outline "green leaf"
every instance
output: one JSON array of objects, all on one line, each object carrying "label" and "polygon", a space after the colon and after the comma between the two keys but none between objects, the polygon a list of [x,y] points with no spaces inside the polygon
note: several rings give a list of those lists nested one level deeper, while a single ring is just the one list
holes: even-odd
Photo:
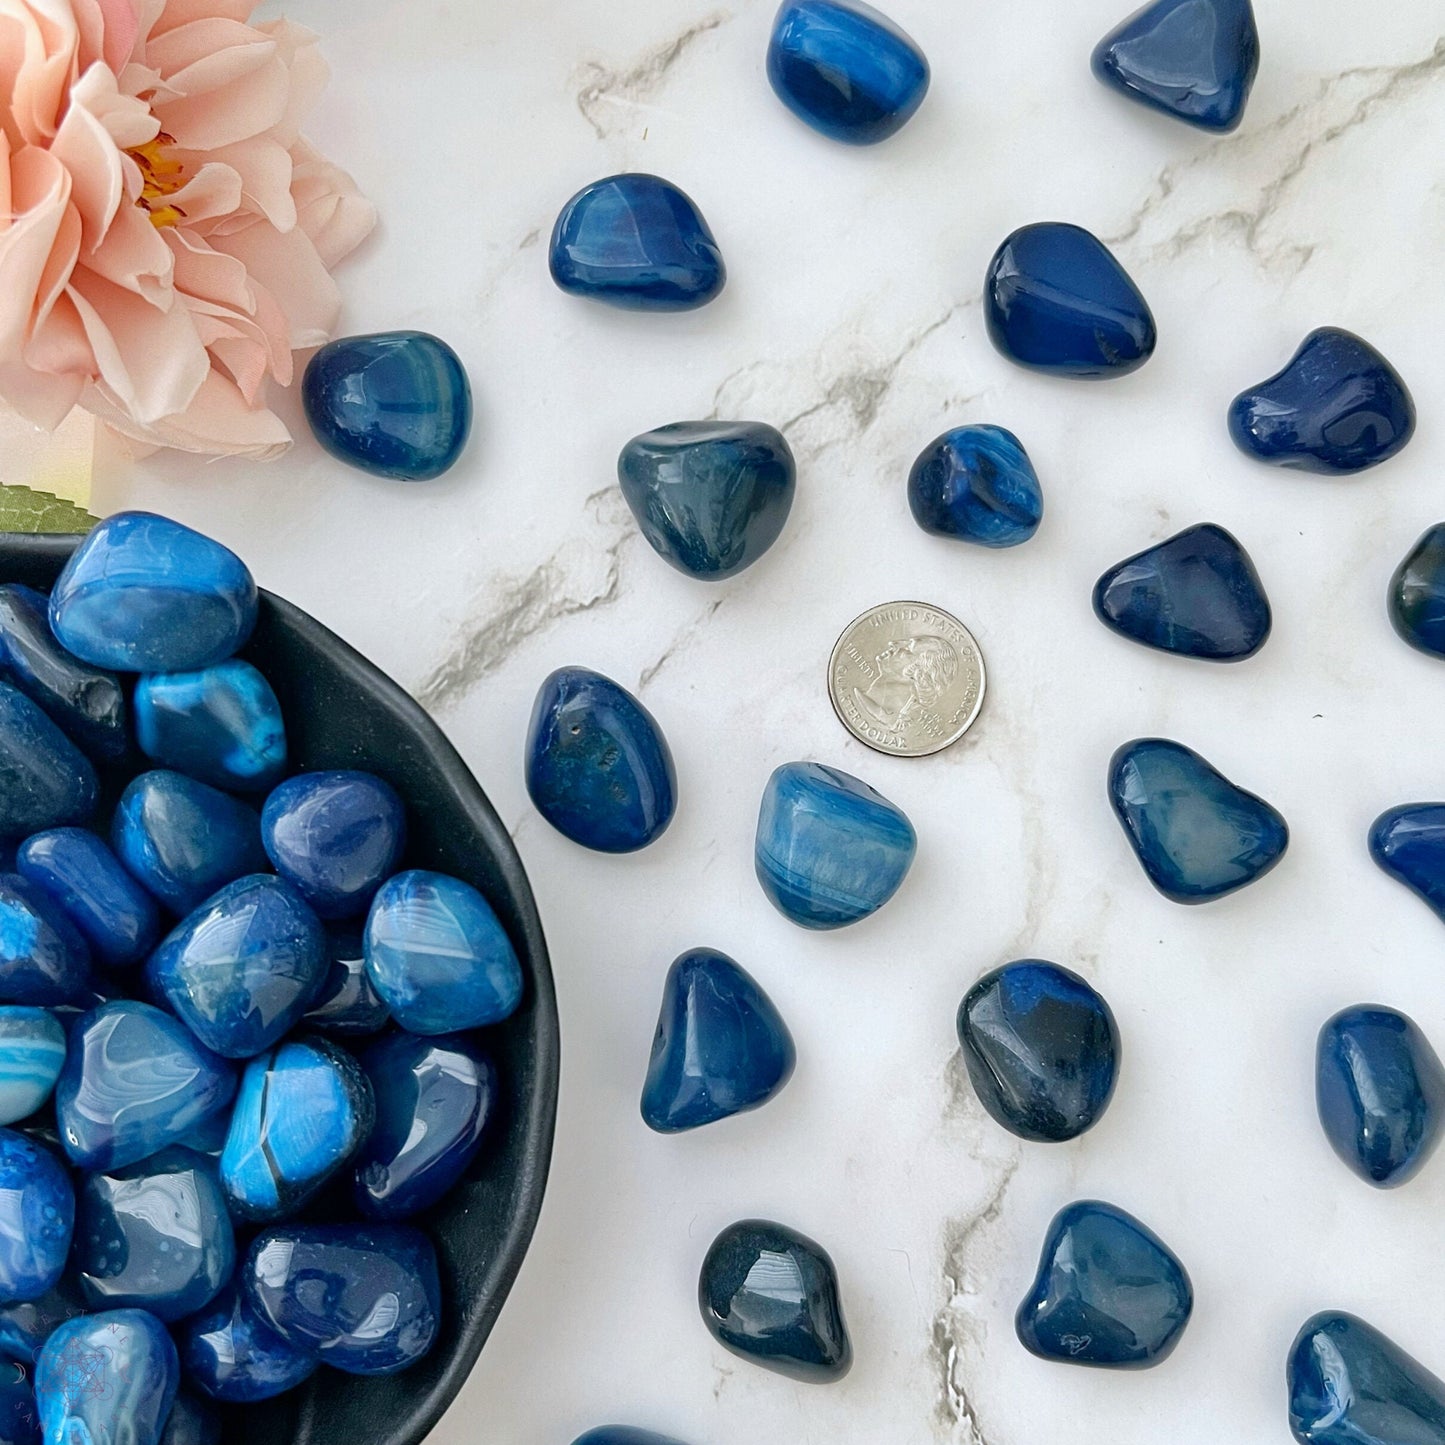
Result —
[{"label": "green leaf", "polygon": [[0,485],[0,532],[36,534],[45,533],[84,534],[97,524],[97,519],[75,504],[44,492],[17,485]]}]

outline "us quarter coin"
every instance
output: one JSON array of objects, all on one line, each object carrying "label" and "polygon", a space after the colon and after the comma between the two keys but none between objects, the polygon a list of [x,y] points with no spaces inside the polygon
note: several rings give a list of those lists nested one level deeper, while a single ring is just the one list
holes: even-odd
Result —
[{"label": "us quarter coin", "polygon": [[853,736],[876,751],[915,758],[939,752],[959,739],[978,717],[985,693],[985,663],[976,641],[960,621],[942,609],[922,602],[898,601],[875,606],[853,621],[839,637],[830,658],[828,680],[830,699],[841,722]]}]

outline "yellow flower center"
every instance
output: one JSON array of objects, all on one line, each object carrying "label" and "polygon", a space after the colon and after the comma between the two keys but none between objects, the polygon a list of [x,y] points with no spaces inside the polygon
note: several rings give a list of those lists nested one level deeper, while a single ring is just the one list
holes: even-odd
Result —
[{"label": "yellow flower center", "polygon": [[174,138],[162,131],[152,140],[127,152],[140,168],[143,184],[137,204],[147,212],[153,225],[159,228],[178,225],[186,213],[167,199],[186,184],[188,178],[183,164],[167,153],[167,147],[174,145]]}]

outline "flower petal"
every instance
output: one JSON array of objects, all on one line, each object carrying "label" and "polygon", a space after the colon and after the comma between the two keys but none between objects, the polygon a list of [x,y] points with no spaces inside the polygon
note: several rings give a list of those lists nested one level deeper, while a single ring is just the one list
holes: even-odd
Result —
[{"label": "flower petal", "polygon": [[256,283],[270,292],[289,321],[289,346],[296,350],[320,345],[329,340],[340,311],[340,293],[308,236],[299,228],[283,234],[262,220],[229,234],[214,232],[208,238],[213,247],[241,260]]},{"label": "flower petal", "polygon": [[369,235],[376,223],[376,210],[360,193],[350,175],[340,168],[322,159],[303,141],[291,149],[294,167],[292,186],[299,226],[312,241],[324,265],[331,268],[352,251]]}]

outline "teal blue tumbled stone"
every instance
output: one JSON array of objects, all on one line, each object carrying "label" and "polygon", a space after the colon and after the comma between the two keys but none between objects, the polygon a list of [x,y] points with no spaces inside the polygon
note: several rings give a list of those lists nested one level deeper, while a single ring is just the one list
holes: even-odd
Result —
[{"label": "teal blue tumbled stone", "polygon": [[60,1326],[48,1339],[35,1366],[36,1392],[47,1445],[159,1445],[180,1383],[177,1351],[163,1324],[146,1310],[119,1309],[82,1317]]},{"label": "teal blue tumbled stone", "polygon": [[98,777],[91,763],[36,703],[8,683],[0,682],[0,840],[14,843],[32,833],[53,827],[87,822],[94,811],[99,793]]},{"label": "teal blue tumbled stone", "polygon": [[46,1009],[34,1007],[0,1006],[0,1125],[11,1124],[35,1112],[50,1096],[65,1059],[66,1041],[64,1030],[58,1018]]}]

